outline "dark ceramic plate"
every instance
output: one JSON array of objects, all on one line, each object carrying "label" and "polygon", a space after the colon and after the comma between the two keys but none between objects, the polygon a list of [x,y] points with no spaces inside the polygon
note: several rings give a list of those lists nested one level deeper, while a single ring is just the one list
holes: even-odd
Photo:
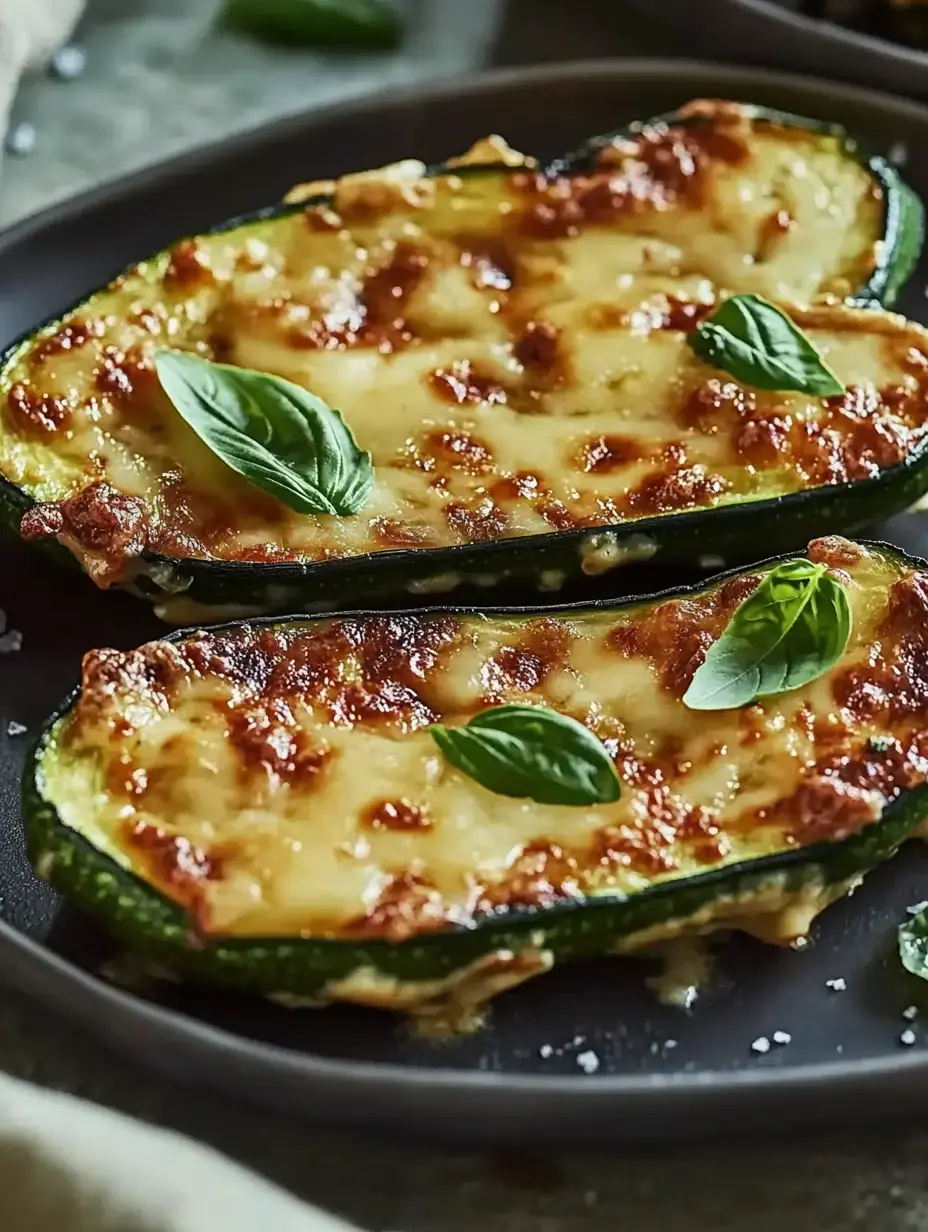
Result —
[{"label": "dark ceramic plate", "polygon": [[[856,81],[869,86],[928,97],[928,52],[877,36],[867,30],[848,27],[802,13],[799,0],[661,0],[660,14],[683,29],[696,40],[693,46],[715,56],[723,55],[744,63],[757,63],[790,69],[799,72]],[[655,12],[654,0],[634,0],[651,17]]]},{"label": "dark ceramic plate", "polygon": [[[565,969],[500,998],[485,1031],[446,1044],[420,1042],[389,1015],[347,1008],[289,1011],[258,1000],[166,985],[135,994],[115,989],[95,974],[112,953],[103,934],[34,879],[24,857],[16,785],[27,738],[4,735],[9,719],[35,727],[75,679],[82,652],[97,645],[133,646],[163,629],[134,599],[97,590],[10,543],[0,550],[0,600],[24,638],[21,652],[0,656],[0,975],[143,1063],[187,1082],[205,1082],[315,1117],[480,1143],[619,1138],[639,1140],[849,1116],[928,1103],[928,1032],[908,1049],[900,1043],[904,1010],[922,987],[898,970],[894,930],[907,905],[928,896],[928,848],[911,844],[892,865],[876,872],[853,899],[829,909],[806,952],[783,952],[740,938],[720,945],[715,978],[691,1013],[659,1006],[646,990],[641,962],[613,960]],[[928,197],[928,110],[881,96],[792,78],[684,63],[603,63],[510,71],[427,92],[407,93],[309,114],[160,167],[52,210],[0,237],[0,345],[170,239],[271,201],[299,177],[322,177],[412,154],[438,161],[487,131],[501,131],[520,147],[551,157],[585,137],[705,94],[752,100],[842,122],[878,146],[907,141],[913,180]],[[877,531],[908,548],[928,553],[928,522],[911,515]],[[904,309],[928,317],[924,269],[913,281]],[[792,1041],[761,1056],[751,1043],[787,1031]],[[848,984],[843,993],[825,986],[839,976]]]}]

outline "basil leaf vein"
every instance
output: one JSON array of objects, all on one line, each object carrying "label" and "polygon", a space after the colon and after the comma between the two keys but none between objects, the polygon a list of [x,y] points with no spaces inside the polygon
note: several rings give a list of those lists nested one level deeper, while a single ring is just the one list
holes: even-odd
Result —
[{"label": "basil leaf vein", "polygon": [[228,467],[300,514],[348,515],[358,512],[368,502],[374,480],[370,453],[360,449],[338,412],[295,383],[266,373],[213,362],[185,352],[159,349],[155,357],[156,373],[164,391],[185,422]]},{"label": "basil leaf vein", "polygon": [[581,805],[615,802],[621,793],[617,772],[603,744],[582,723],[544,707],[514,704],[490,708],[474,716],[467,725],[450,728],[437,723],[428,729],[447,760],[460,771],[496,794],[527,798],[543,804]]},{"label": "basil leaf vein", "polygon": [[702,665],[697,669],[682,701],[694,710],[723,710],[741,707],[759,698],[787,692],[800,687],[825,674],[841,657],[849,641],[852,617],[846,589],[827,572],[826,566],[799,559],[782,564],[768,574],[757,589],[739,605],[719,639],[710,647]]},{"label": "basil leaf vein", "polygon": [[688,342],[694,352],[707,363],[726,372],[748,385],[766,391],[796,391],[818,396],[835,396],[845,392],[845,386],[828,366],[811,342],[781,310],[758,295],[731,295],[715,312],[688,335]]}]

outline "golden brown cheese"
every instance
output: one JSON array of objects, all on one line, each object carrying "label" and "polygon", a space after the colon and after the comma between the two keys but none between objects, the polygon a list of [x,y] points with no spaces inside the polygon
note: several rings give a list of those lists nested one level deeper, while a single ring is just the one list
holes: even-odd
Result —
[{"label": "golden brown cheese", "polygon": [[[338,180],[331,204],[175,245],[169,253],[130,272],[23,351],[0,378],[2,468],[7,477],[42,502],[22,523],[26,536],[56,535],[81,556],[101,585],[117,578],[144,547],[169,555],[243,561],[323,560],[373,551],[447,546],[613,523],[872,475],[902,458],[921,440],[925,417],[926,334],[892,316],[819,307],[795,313],[850,390],[842,399],[754,393],[698,361],[684,337],[728,290],[753,291],[802,303],[824,290],[839,296],[864,283],[876,256],[860,236],[879,234],[884,203],[867,170],[819,136],[755,122],[743,107],[694,103],[702,122],[694,127],[655,126],[604,147],[588,174],[546,177],[503,150],[505,170],[426,177],[422,164],[407,163]],[[153,376],[152,351],[159,346],[187,348],[207,357],[284,375],[338,407],[376,468],[370,505],[353,517],[299,516],[228,470],[172,410]]]},{"label": "golden brown cheese", "polygon": [[[827,676],[801,689],[733,712],[692,712],[680,700],[706,651],[760,576],[738,576],[709,591],[651,606],[518,617],[422,614],[291,622],[200,633],[179,643],[153,642],[136,651],[98,650],[85,657],[82,696],[41,770],[43,792],[68,824],[186,908],[204,936],[380,937],[397,942],[511,909],[542,908],[603,894],[631,894],[658,883],[851,834],[873,822],[900,793],[928,777],[928,576],[844,540],[824,539],[810,545],[809,557],[826,562],[846,583],[853,612],[853,635],[843,658]],[[512,701],[543,703],[588,725],[612,755],[623,786],[617,803],[585,807],[550,806],[494,794],[446,763],[427,730],[432,723],[461,724],[484,707]],[[693,920],[699,930],[718,920],[782,940],[790,940],[839,889],[817,891],[785,931],[783,887],[771,886]],[[623,949],[680,930],[675,922],[622,941]]]}]

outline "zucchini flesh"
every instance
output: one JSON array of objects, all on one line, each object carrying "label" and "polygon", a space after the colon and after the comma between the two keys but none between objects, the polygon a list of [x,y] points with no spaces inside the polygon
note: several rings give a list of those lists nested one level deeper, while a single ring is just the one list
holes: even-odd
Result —
[{"label": "zucchini flesh", "polygon": [[[909,196],[885,166],[864,160],[832,129],[734,104],[700,103],[677,116],[591,145],[547,174],[527,169],[510,150],[499,165],[469,164],[428,173],[417,163],[345,178],[312,200],[180,244],[135,269],[14,349],[0,368],[0,464],[10,516],[32,536],[55,535],[101,586],[120,582],[161,600],[170,619],[191,603],[275,611],[370,592],[450,588],[463,579],[532,578],[545,586],[645,555],[680,561],[701,550],[709,526],[715,552],[743,558],[751,515],[765,516],[778,503],[775,547],[805,542],[813,519],[824,532],[909,505],[928,483],[917,467],[925,398],[909,356],[928,356],[925,334],[895,318],[825,306],[794,311],[853,387],[848,408],[792,396],[755,396],[695,360],[683,337],[725,291],[756,291],[790,303],[855,293],[870,299],[907,273],[919,233]],[[158,388],[149,363],[156,345],[171,345],[296,379],[342,410],[360,445],[373,453],[377,479],[370,507],[350,518],[299,517],[233,474],[188,429]],[[880,447],[860,444],[859,398]],[[749,504],[747,515],[717,522],[711,514]],[[811,489],[816,506],[793,499]],[[888,404],[903,389],[902,412]],[[501,146],[478,146],[478,160]]]},{"label": "zucchini flesh", "polygon": [[[738,603],[778,560],[695,587],[642,600],[531,611],[455,609],[255,622],[177,634],[134,651],[99,650],[86,656],[82,688],[47,725],[25,774],[25,812],[33,866],[135,948],[183,975],[267,993],[360,1001],[424,1013],[452,1002],[473,1004],[568,957],[633,950],[686,933],[736,927],[785,944],[804,934],[815,914],[894,850],[928,812],[925,667],[928,656],[928,572],[894,548],[831,538],[810,543],[808,556],[841,572],[853,609],[853,633],[844,656],[822,679],[739,711],[691,712],[680,701],[696,667]],[[610,750],[623,784],[618,803],[585,807],[543,805],[496,795],[443,762],[427,730],[431,722],[460,723],[487,705],[513,701],[544,703],[585,722]]]}]

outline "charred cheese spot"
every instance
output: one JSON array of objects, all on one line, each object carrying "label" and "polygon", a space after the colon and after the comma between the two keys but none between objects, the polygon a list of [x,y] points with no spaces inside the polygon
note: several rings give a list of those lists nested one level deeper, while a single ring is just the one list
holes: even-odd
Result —
[{"label": "charred cheese spot", "polygon": [[[404,547],[434,548],[642,519],[721,503],[756,500],[881,473],[921,446],[928,417],[928,342],[922,329],[880,312],[833,307],[796,308],[795,316],[849,388],[842,400],[755,393],[698,362],[685,336],[726,292],[743,291],[806,305],[825,293],[840,298],[867,280],[884,212],[867,171],[827,139],[757,121],[748,110],[711,101],[681,126],[653,125],[599,150],[581,175],[546,175],[521,163],[490,174],[427,176],[416,162],[341,179],[330,203],[191,239],[133,269],[14,354],[0,375],[0,471],[45,508],[26,523],[30,535],[58,535],[103,584],[131,572],[143,547],[173,557],[260,562],[333,560]],[[367,507],[349,518],[296,514],[229,470],[182,422],[157,384],[151,358],[161,344],[295,380],[338,410],[374,463],[375,484]],[[100,484],[140,505],[136,532],[111,535],[104,569],[93,546],[70,528],[68,502]],[[665,452],[677,443],[686,462]]]},{"label": "charred cheese spot", "polygon": [[664,687],[682,698],[708,649],[720,635],[736,609],[760,583],[760,577],[743,575],[728,581],[699,600],[676,600],[661,604],[650,611],[640,621],[618,624],[607,640],[607,645],[626,658],[641,656],[652,664]]},{"label": "charred cheese spot", "polygon": [[564,238],[576,235],[581,228],[592,224],[605,225],[626,214],[642,215],[680,202],[695,206],[701,205],[708,190],[707,181],[710,164],[737,165],[749,160],[749,148],[739,136],[706,126],[703,130],[657,125],[643,129],[636,138],[619,140],[601,150],[596,161],[602,169],[590,175],[551,180],[539,175],[521,177],[521,188],[529,199],[517,221],[521,232],[537,238]]},{"label": "charred cheese spot", "polygon": [[755,391],[744,389],[733,381],[712,378],[692,389],[680,408],[679,418],[683,427],[696,430],[702,434],[713,434],[721,430],[731,431],[740,421],[749,420],[756,407],[757,395]]},{"label": "charred cheese spot", "polygon": [[208,254],[196,239],[189,239],[180,242],[171,249],[168,255],[168,261],[163,280],[165,288],[171,293],[180,294],[194,290],[203,284],[212,280]]},{"label": "charred cheese spot", "polygon": [[475,542],[488,541],[500,538],[506,533],[508,526],[507,516],[491,497],[480,497],[469,503],[452,502],[445,507],[445,516],[449,526],[459,535],[464,542]]},{"label": "charred cheese spot", "polygon": [[[94,374],[94,384],[99,391],[113,399],[124,400],[132,419],[137,419],[137,412],[144,409],[143,401],[153,399],[158,383],[154,368],[146,359],[141,349],[137,347],[130,347],[125,353],[112,346],[103,349],[99,365]],[[156,415],[151,415],[147,424],[148,431],[157,434],[160,422]]]},{"label": "charred cheese spot", "polygon": [[30,354],[30,363],[36,368],[40,367],[50,358],[76,350],[84,346],[91,338],[100,336],[104,332],[105,323],[101,321],[86,321],[76,317],[53,332],[42,337]]},{"label": "charred cheese spot", "polygon": [[[209,936],[317,936],[405,940],[511,911],[536,910],[601,894],[633,895],[649,885],[852,834],[873,822],[905,790],[928,780],[928,579],[881,552],[832,539],[813,542],[811,556],[846,569],[854,629],[845,656],[830,673],[808,686],[737,711],[692,712],[679,700],[702,656],[761,576],[741,575],[701,592],[653,605],[523,616],[409,615],[334,618],[207,631],[175,644],[156,642],[135,651],[99,650],[86,657],[80,703],[58,729],[40,770],[43,790],[65,821],[185,907],[199,932]],[[615,804],[578,807],[544,805],[492,793],[445,762],[427,729],[431,723],[461,724],[485,706],[526,700],[527,696],[585,723],[613,758],[623,786]],[[788,941],[801,926],[773,923],[778,903],[759,890],[755,920],[747,903],[719,907],[718,920]],[[712,927],[711,913],[693,926]]]},{"label": "charred cheese spot", "polygon": [[143,501],[120,492],[101,480],[61,504],[36,505],[24,514],[19,529],[25,539],[42,538],[53,535],[78,547],[93,578],[101,585],[107,585],[120,577],[127,561],[141,552],[147,541],[147,514]]},{"label": "charred cheese spot", "polygon": [[627,495],[629,506],[641,514],[658,514],[716,503],[729,486],[729,481],[720,475],[708,474],[701,465],[686,467],[669,467],[649,475]]},{"label": "charred cheese spot", "polygon": [[427,811],[403,798],[396,800],[384,800],[371,805],[362,817],[363,823],[374,829],[381,829],[401,831],[430,829],[432,823]]},{"label": "charred cheese spot", "polygon": [[71,416],[72,407],[67,399],[53,394],[40,394],[30,383],[19,381],[12,386],[7,395],[7,407],[11,421],[23,435],[52,434],[67,426]]},{"label": "charred cheese spot", "polygon": [[478,233],[472,236],[461,234],[455,238],[461,253],[461,264],[470,271],[474,286],[479,290],[491,290],[497,292],[510,291],[516,282],[517,259],[511,246],[506,243],[504,238],[489,237]]},{"label": "charred cheese spot", "polygon": [[416,467],[427,471],[440,473],[449,470],[462,471],[471,475],[489,474],[493,468],[492,454],[488,446],[472,433],[454,429],[441,429],[429,432],[416,450]]},{"label": "charred cheese spot", "polygon": [[242,774],[247,777],[256,770],[292,785],[299,783],[313,783],[325,766],[331,754],[327,746],[314,746],[307,741],[306,733],[298,724],[289,706],[281,698],[271,698],[266,705],[233,706],[229,708],[228,738],[235,751]]},{"label": "charred cheese spot", "polygon": [[455,362],[450,369],[439,368],[429,375],[429,383],[432,389],[442,400],[456,404],[503,403],[507,401],[507,392],[503,387],[492,375],[481,373],[476,365],[465,359]]},{"label": "charred cheese spot", "polygon": [[443,929],[449,922],[447,910],[439,892],[421,877],[410,873],[403,873],[390,879],[366,913],[345,925],[346,935],[383,939],[395,943],[408,940],[412,937]]},{"label": "charred cheese spot", "polygon": [[580,896],[579,867],[576,859],[556,844],[545,840],[538,840],[525,846],[499,878],[487,885],[474,909],[481,914],[490,914],[502,908],[522,907],[541,908],[548,907]]},{"label": "charred cheese spot", "polygon": [[154,884],[187,908],[194,926],[199,928],[206,897],[205,885],[209,880],[221,877],[221,864],[200,846],[194,845],[182,836],[172,834],[158,826],[138,822],[126,831],[125,842],[128,849],[134,852],[139,863]]},{"label": "charred cheese spot", "polygon": [[532,321],[528,323],[523,333],[514,341],[513,352],[515,358],[540,390],[568,382],[570,378],[569,361],[564,350],[557,328],[547,322]]},{"label": "charred cheese spot", "polygon": [[860,561],[864,553],[864,549],[857,544],[838,536],[827,536],[809,542],[807,556],[815,563],[821,563],[838,568],[852,566]]}]

